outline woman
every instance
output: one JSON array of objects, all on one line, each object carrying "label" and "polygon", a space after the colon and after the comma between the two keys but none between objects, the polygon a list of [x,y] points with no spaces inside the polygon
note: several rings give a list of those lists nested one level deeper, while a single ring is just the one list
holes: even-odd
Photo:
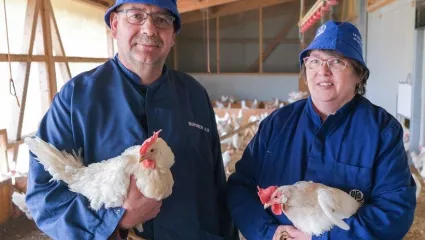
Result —
[{"label": "woman", "polygon": [[[363,97],[369,72],[362,55],[361,36],[357,28],[353,24],[328,21],[317,30],[315,38],[307,49],[300,53],[301,75],[305,77],[311,95],[308,99],[302,100],[277,110],[262,122],[257,133],[250,143],[236,167],[235,173],[229,177],[227,191],[229,205],[235,224],[247,239],[275,239],[284,230],[295,239],[402,239],[412,224],[416,205],[415,192],[415,185],[411,177],[402,139],[403,131],[398,121],[383,109],[374,105]],[[344,220],[351,228],[347,231],[336,227],[318,237],[307,235],[291,226],[291,222],[283,215],[274,215],[270,210],[265,210],[257,195],[257,186],[264,188],[273,185],[290,185],[301,180],[309,180],[340,189],[346,192],[355,191],[362,197],[363,204],[354,216]]]}]

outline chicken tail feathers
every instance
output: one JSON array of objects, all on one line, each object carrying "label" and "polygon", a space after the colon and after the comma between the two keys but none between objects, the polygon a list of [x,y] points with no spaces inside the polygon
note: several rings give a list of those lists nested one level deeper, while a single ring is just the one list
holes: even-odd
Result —
[{"label": "chicken tail feathers", "polygon": [[44,141],[40,138],[36,136],[25,138],[24,142],[28,147],[31,152],[36,156],[36,158],[52,176],[54,180],[61,180],[70,185],[72,175],[79,169],[83,167],[82,161],[79,156],[81,152],[78,154],[74,152],[70,154],[65,151],[59,151],[56,147],[51,144]]},{"label": "chicken tail feathers", "polygon": [[335,197],[336,194],[331,191],[332,190],[326,189],[319,189],[318,192],[318,202],[320,206],[324,212],[331,222],[332,222],[337,226],[344,230],[349,230],[350,226],[341,219],[345,218],[340,214],[339,215],[340,209],[340,204]]}]

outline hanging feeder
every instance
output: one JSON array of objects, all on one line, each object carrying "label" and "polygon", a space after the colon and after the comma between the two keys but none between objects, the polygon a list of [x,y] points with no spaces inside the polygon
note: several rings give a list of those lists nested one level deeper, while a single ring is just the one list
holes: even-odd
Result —
[{"label": "hanging feeder", "polygon": [[324,14],[330,10],[330,8],[338,4],[338,0],[318,0],[310,9],[301,19],[298,24],[301,33],[305,32],[318,21],[324,16]]}]

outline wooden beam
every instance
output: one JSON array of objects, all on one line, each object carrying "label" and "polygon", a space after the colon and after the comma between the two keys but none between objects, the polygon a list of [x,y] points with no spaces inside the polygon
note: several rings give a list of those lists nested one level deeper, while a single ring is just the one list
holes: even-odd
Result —
[{"label": "wooden beam", "polygon": [[[60,56],[53,56],[53,61],[56,62],[75,62],[100,63],[104,62],[110,59],[111,58],[100,58],[88,57],[84,57],[66,56],[68,57]],[[11,61],[14,62],[44,62],[48,59],[45,55],[37,55],[15,54],[11,54]],[[7,58],[8,54],[0,54],[0,62],[8,62]]]},{"label": "wooden beam", "polygon": [[[256,61],[250,66],[250,71],[255,71],[259,65],[260,62],[264,62],[271,54],[276,48],[279,44],[279,42],[283,40],[286,36],[293,28],[297,26],[296,23],[299,19],[299,15],[295,11],[294,13],[290,19],[284,24],[284,26],[279,32],[276,36],[273,42],[269,43],[266,48]],[[261,68],[260,71],[262,70]]]},{"label": "wooden beam", "polygon": [[[65,51],[61,38],[59,30],[55,16],[53,8],[51,4],[50,0],[48,2],[48,9],[51,15],[52,31],[52,37],[53,43],[52,41],[54,52],[55,50],[56,55],[66,57]],[[59,63],[59,68],[61,73],[62,79],[64,83],[71,79],[72,77],[70,69],[68,62],[62,62],[64,63]]]},{"label": "wooden beam", "polygon": [[177,6],[180,13],[183,13],[201,9],[213,7],[214,6],[226,4],[239,1],[241,0],[178,0],[177,2]]},{"label": "wooden beam", "polygon": [[71,62],[80,63],[84,62],[89,63],[102,63],[107,61],[111,59],[109,58],[104,58],[86,57],[65,57],[55,56],[54,59],[55,62]]},{"label": "wooden beam", "polygon": [[[259,42],[259,38],[243,38],[237,37],[235,38],[220,38],[219,41],[220,43],[237,44],[258,44]],[[263,43],[268,44],[276,43],[279,44],[299,44],[301,39],[297,38],[286,38],[280,41],[277,41],[275,37],[271,38],[264,38],[263,36]],[[195,43],[203,43],[204,39],[200,38],[181,38],[180,37],[179,42],[186,44]],[[312,41],[312,39],[307,37],[306,41],[308,42]],[[215,39],[211,39],[212,42],[216,42],[217,44],[217,38]]]},{"label": "wooden beam", "polygon": [[[263,23],[263,9],[261,6],[259,9],[259,58],[262,59],[263,59]],[[259,73],[263,73],[263,61],[258,61],[257,63],[258,65]]]},{"label": "wooden beam", "polygon": [[20,136],[22,137],[16,140],[10,140],[9,138],[7,145],[7,149],[13,149],[18,147],[25,142],[24,141],[25,138],[34,136],[36,133],[37,132],[32,132],[32,133]]},{"label": "wooden beam", "polygon": [[377,10],[395,1],[396,0],[368,0],[367,12],[372,12]]},{"label": "wooden beam", "polygon": [[[18,75],[15,82],[16,94],[18,101],[20,105],[13,104],[12,111],[12,116],[11,121],[9,127],[7,131],[9,134],[11,139],[15,140],[20,138],[22,130],[27,96],[27,92],[30,72],[31,62],[26,62],[18,65]],[[43,3],[39,0],[28,0],[27,3],[26,13],[24,23],[24,30],[23,39],[26,39],[28,41],[23,41],[22,51],[30,55],[32,54],[33,50],[36,31],[37,21],[41,6],[39,6]],[[13,148],[13,160],[16,164],[19,146]]]},{"label": "wooden beam", "polygon": [[7,137],[7,133],[6,129],[0,129],[0,174],[9,172],[10,169],[9,166],[7,154],[7,146],[8,142]]},{"label": "wooden beam", "polygon": [[[212,7],[208,9],[210,11],[209,16],[211,18],[221,17],[226,16],[257,9],[261,7],[267,7],[276,5],[280,4],[296,2],[296,0],[244,0],[230,3],[223,5]],[[190,23],[199,21],[203,20],[203,15],[201,11],[193,11],[191,12],[182,14],[181,16],[182,24]]]},{"label": "wooden beam", "polygon": [[216,17],[216,63],[217,73],[220,73],[220,17]]},{"label": "wooden beam", "polygon": [[115,0],[110,1],[108,0],[74,0],[80,2],[85,3],[92,6],[105,10],[111,6],[113,5],[113,1]]},{"label": "wooden beam", "polygon": [[[42,6],[41,4],[40,14],[42,26],[43,39],[44,47],[44,52],[47,58],[46,64],[47,72],[47,80],[46,85],[41,88],[45,88],[48,92],[48,96],[47,100],[49,101],[49,105],[52,100],[57,92],[57,86],[56,77],[55,64],[53,60],[53,54],[52,37],[51,24],[50,22],[51,14],[49,10],[49,4],[50,0],[39,0],[43,2]],[[43,82],[40,83],[43,84]]]},{"label": "wooden beam", "polygon": [[[42,114],[46,112],[48,109],[50,105],[49,95],[48,78],[47,66],[46,65],[47,60],[47,56],[45,56],[45,45],[43,39],[43,35],[42,16],[40,13],[39,18],[37,23],[37,27],[35,43],[35,53],[44,56],[44,60],[42,63],[38,64],[38,75],[39,85],[40,87],[39,92],[42,94],[39,94],[41,104],[41,108]],[[44,0],[36,0],[40,2],[40,4],[44,4]]]},{"label": "wooden beam", "polygon": [[[18,66],[17,77],[15,83],[17,97],[20,104],[20,107],[15,104],[12,105],[12,113],[11,122],[9,126],[7,131],[11,139],[15,140],[20,138],[22,129],[24,113],[26,104],[27,92],[30,71],[31,61],[26,61],[28,62],[22,63]],[[24,30],[23,39],[26,41],[23,41],[22,51],[27,53],[30,57],[33,51],[35,35],[39,9],[39,0],[27,0],[27,6],[26,13],[24,23]]]}]

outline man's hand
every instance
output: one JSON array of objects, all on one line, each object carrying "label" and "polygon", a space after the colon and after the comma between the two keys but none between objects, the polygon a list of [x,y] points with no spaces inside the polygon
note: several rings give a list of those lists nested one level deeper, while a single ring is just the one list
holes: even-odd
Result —
[{"label": "man's hand", "polygon": [[122,229],[127,229],[131,228],[140,223],[143,223],[157,216],[159,212],[162,205],[162,201],[157,201],[153,199],[146,198],[139,190],[136,185],[136,181],[133,176],[131,176],[129,188],[127,198],[124,200],[123,207],[126,211],[123,216],[118,225]]},{"label": "man's hand", "polygon": [[287,240],[291,239],[296,240],[310,240],[312,239],[311,235],[309,235],[305,233],[300,231],[296,228],[292,226],[288,225],[282,225],[277,228],[275,233],[273,237],[273,240]]}]

